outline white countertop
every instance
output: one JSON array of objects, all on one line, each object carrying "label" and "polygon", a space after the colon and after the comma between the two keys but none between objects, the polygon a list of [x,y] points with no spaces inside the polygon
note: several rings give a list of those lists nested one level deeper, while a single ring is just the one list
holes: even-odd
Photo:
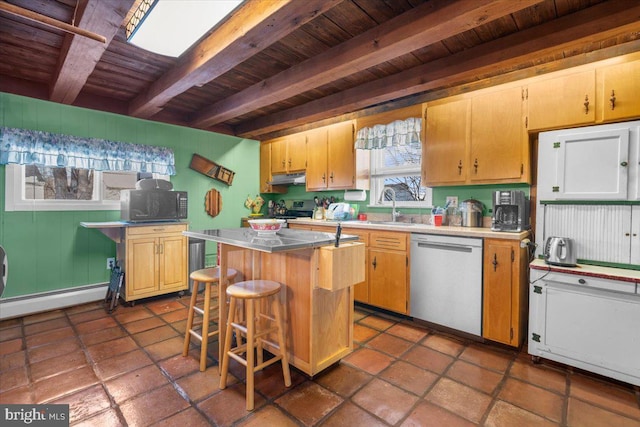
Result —
[{"label": "white countertop", "polygon": [[[511,240],[521,240],[529,237],[531,231],[515,232],[499,232],[493,231],[489,228],[479,227],[439,226],[417,223],[406,223],[398,222],[392,225],[387,223],[371,223],[367,221],[341,221],[342,228],[355,228],[376,230],[395,231],[426,234],[432,234],[471,237],[500,239]],[[293,224],[320,226],[337,226],[338,221],[322,220],[316,220],[309,218],[297,218],[288,220],[288,223]]]},{"label": "white countertop", "polygon": [[536,259],[529,264],[532,269],[553,271],[561,273],[566,273],[615,280],[620,280],[640,283],[640,271],[636,270],[591,265],[583,264],[579,264],[574,267],[570,267],[558,266],[546,264],[543,259]]}]

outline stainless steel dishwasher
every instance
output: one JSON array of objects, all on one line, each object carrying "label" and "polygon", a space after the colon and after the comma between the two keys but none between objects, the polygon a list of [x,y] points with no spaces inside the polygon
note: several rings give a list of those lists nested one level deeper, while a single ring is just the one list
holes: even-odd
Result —
[{"label": "stainless steel dishwasher", "polygon": [[415,318],[478,336],[482,334],[482,260],[483,240],[478,238],[422,234],[413,233],[411,237],[411,267],[410,284],[411,294],[410,315]]}]

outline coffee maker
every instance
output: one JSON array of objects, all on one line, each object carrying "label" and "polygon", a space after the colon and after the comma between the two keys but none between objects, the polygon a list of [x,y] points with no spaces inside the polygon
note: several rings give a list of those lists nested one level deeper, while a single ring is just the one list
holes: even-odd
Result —
[{"label": "coffee maker", "polygon": [[515,190],[496,190],[493,195],[493,209],[491,231],[507,231],[518,232],[526,230],[530,228],[529,200],[525,196],[523,191]]}]

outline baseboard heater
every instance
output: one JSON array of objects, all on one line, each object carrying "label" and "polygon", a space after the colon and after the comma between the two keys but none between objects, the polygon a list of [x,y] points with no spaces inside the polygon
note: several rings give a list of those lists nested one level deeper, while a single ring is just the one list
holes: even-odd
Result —
[{"label": "baseboard heater", "polygon": [[108,283],[96,284],[64,289],[54,291],[0,299],[0,320],[14,318],[72,306],[101,300],[105,298],[106,292],[108,287]]}]

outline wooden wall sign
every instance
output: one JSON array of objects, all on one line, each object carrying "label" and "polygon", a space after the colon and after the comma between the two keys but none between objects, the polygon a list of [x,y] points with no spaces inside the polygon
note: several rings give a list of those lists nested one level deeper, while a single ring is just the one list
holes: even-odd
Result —
[{"label": "wooden wall sign", "polygon": [[205,199],[205,210],[210,217],[216,217],[220,212],[222,208],[222,199],[220,193],[216,189],[212,189],[207,192]]},{"label": "wooden wall sign", "polygon": [[190,168],[209,177],[220,181],[228,185],[231,185],[235,174],[234,172],[206,158],[194,153],[191,161]]}]

